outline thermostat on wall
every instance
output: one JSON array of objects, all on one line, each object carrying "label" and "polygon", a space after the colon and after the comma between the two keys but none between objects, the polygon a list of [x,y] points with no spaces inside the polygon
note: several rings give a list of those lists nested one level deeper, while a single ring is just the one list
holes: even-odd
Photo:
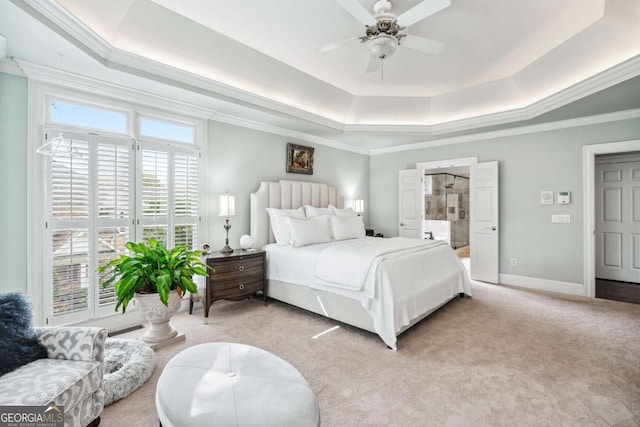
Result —
[{"label": "thermostat on wall", "polygon": [[571,202],[571,192],[567,191],[558,191],[557,196],[557,200],[558,204],[570,204]]}]

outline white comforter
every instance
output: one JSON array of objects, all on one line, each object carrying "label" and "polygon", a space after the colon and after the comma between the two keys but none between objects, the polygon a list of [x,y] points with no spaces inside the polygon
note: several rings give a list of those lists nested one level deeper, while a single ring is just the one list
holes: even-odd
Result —
[{"label": "white comforter", "polygon": [[[371,316],[375,330],[389,347],[396,349],[396,335],[413,320],[438,308],[459,293],[472,294],[466,270],[451,248],[445,244],[428,240],[396,238],[388,239],[366,238],[293,248],[289,246],[267,245],[268,261],[267,278],[306,286],[338,294],[359,301]],[[366,257],[360,258],[357,254],[367,253]]]},{"label": "white comforter", "polygon": [[397,237],[385,239],[359,239],[328,247],[321,251],[316,268],[315,275],[318,283],[323,285],[337,287],[353,291],[361,291],[367,296],[371,298],[375,296],[374,284],[377,267],[381,262],[392,257],[396,257],[419,251],[423,251],[438,246],[446,245],[445,241],[401,238]]}]

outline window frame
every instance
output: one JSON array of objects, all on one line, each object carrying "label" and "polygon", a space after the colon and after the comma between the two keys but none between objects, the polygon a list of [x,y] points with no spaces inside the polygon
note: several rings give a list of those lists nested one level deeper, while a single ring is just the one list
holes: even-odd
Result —
[{"label": "window frame", "polygon": [[[138,114],[159,119],[194,127],[194,144],[170,140],[170,144],[188,147],[199,152],[198,189],[198,244],[206,241],[207,226],[204,220],[206,212],[206,180],[207,126],[206,119],[210,113],[199,107],[127,88],[78,77],[71,78],[64,87],[59,84],[60,72],[48,69],[46,78],[29,79],[28,178],[28,230],[27,291],[34,306],[34,325],[52,324],[52,308],[46,295],[51,289],[45,289],[44,285],[51,258],[47,259],[43,242],[47,242],[46,179],[47,173],[44,169],[47,159],[35,151],[44,141],[45,129],[62,130],[66,132],[96,132],[106,137],[123,137],[136,138]],[[73,126],[51,121],[51,104],[54,100],[119,112],[127,113],[127,133],[120,133]],[[100,326],[117,329],[139,322],[138,314],[129,312],[125,315],[112,311],[109,316],[68,323]],[[171,113],[171,110],[193,112],[194,117]]]}]

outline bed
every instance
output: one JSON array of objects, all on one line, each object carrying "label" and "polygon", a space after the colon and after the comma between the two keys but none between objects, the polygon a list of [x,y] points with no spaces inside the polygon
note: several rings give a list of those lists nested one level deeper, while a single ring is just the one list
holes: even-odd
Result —
[{"label": "bed", "polygon": [[[336,240],[343,231],[333,230],[332,240],[296,245],[300,240],[291,240],[292,244],[277,244],[270,222],[278,223],[273,213],[294,212],[287,217],[287,224],[309,227],[312,219],[319,224],[326,220],[339,224],[356,223],[362,219],[337,219],[345,213],[342,195],[336,187],[321,183],[282,180],[277,182],[262,182],[258,190],[251,194],[251,233],[255,247],[266,249],[267,255],[268,297],[278,300],[379,335],[383,342],[392,349],[397,350],[397,336],[459,295],[472,295],[466,270],[452,249],[442,242],[429,240],[396,238],[386,239],[361,236]],[[324,215],[313,218],[297,217],[299,210],[324,211],[330,207],[336,215]]]}]

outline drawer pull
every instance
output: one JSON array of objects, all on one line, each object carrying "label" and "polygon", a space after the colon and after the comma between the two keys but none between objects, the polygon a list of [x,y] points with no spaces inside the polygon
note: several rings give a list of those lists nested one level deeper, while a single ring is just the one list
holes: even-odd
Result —
[{"label": "drawer pull", "polygon": [[245,286],[243,285],[245,284],[240,284],[239,287],[240,290],[243,290]]},{"label": "drawer pull", "polygon": [[239,265],[239,271],[241,271],[241,272],[245,270],[245,268],[242,264],[240,267]]}]

